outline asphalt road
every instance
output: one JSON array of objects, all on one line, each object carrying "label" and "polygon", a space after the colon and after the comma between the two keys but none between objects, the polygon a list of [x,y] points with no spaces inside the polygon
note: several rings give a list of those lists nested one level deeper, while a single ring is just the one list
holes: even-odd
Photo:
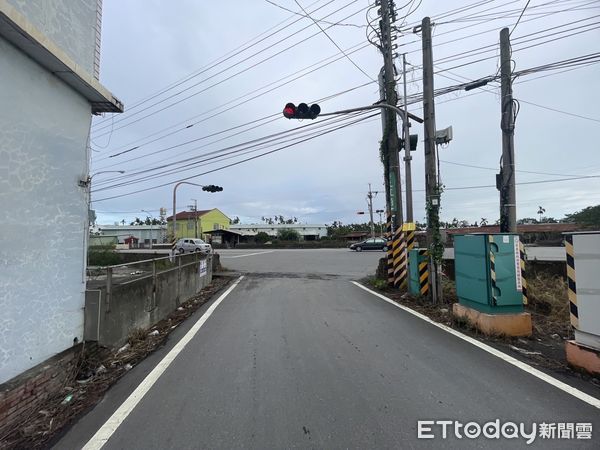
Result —
[{"label": "asphalt road", "polygon": [[[443,440],[440,427],[433,429],[436,439],[418,440],[417,420],[452,420],[484,424],[489,421],[524,423],[528,431],[534,423],[592,423],[592,440],[536,439],[529,448],[600,448],[600,409],[401,309],[356,286],[350,281],[373,271],[381,252],[352,253],[345,250],[277,250],[267,253],[259,251],[221,251],[223,265],[244,274],[244,278],[218,306],[137,404],[110,433],[105,449],[253,448],[516,448],[527,447],[524,439],[457,439],[452,432]],[[93,411],[78,422],[55,447],[63,449],[82,448],[166,355],[183,338],[211,305],[207,305],[175,331],[168,344],[128,373]],[[598,391],[586,389],[598,398]]]}]

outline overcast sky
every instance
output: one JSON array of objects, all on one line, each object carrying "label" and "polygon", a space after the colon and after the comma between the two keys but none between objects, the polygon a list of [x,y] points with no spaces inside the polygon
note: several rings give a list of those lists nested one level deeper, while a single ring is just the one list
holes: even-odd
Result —
[{"label": "overcast sky", "polygon": [[[383,168],[378,156],[382,122],[377,116],[307,141],[307,134],[330,130],[338,119],[294,122],[280,116],[285,102],[315,101],[350,89],[354,90],[320,103],[323,113],[372,103],[378,100],[377,74],[383,62],[379,52],[366,38],[368,0],[299,0],[336,43],[362,71],[354,65],[311,20],[276,7],[265,0],[199,1],[103,0],[101,82],[125,104],[125,114],[95,118],[92,130],[92,172],[124,169],[125,174],[103,173],[93,177],[93,203],[100,225],[146,216],[142,209],[157,215],[160,206],[172,210],[173,184],[184,177],[195,183],[221,185],[224,191],[210,194],[187,184],[178,188],[177,203],[179,212],[197,200],[199,209],[218,208],[230,217],[240,216],[243,223],[258,222],[261,216],[296,216],[303,223],[362,222],[369,218],[355,213],[366,210],[368,183],[381,193],[375,198],[374,209],[384,209]],[[514,134],[518,183],[600,174],[600,156],[596,136],[600,134],[600,65],[594,64],[559,74],[559,70],[528,75],[515,79],[514,96],[521,101]],[[409,95],[421,92],[421,42],[411,28],[429,15],[434,22],[434,53],[435,89],[497,73],[499,29],[505,26],[512,28],[527,1],[423,0],[417,0],[398,10],[398,53],[407,52]],[[436,129],[453,126],[454,140],[440,151],[441,178],[446,190],[442,199],[441,219],[498,220],[498,193],[494,187],[459,189],[454,188],[494,185],[501,152],[499,85],[495,82],[482,89],[436,97]],[[598,52],[600,2],[587,0],[532,0],[511,37],[516,71]],[[517,217],[535,217],[540,204],[546,209],[545,215],[557,217],[600,202],[600,177],[580,180],[517,185]],[[415,219],[424,221],[423,125],[413,124],[410,133],[418,133],[420,142],[413,161]],[[249,141],[309,124],[300,134],[282,135],[268,147],[247,147]],[[293,143],[299,143],[266,156],[205,175],[197,175]],[[302,12],[293,0],[273,0],[278,4],[296,12]],[[408,110],[422,116],[422,103],[415,103]],[[135,173],[174,163],[159,170]],[[376,8],[368,16],[376,20]],[[415,10],[405,19],[409,7]],[[220,155],[222,159],[203,160]],[[401,58],[395,64],[401,70]]]}]

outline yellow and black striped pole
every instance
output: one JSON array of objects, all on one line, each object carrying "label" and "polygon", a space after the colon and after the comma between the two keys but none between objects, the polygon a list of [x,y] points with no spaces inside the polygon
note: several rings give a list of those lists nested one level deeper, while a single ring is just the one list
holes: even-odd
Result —
[{"label": "yellow and black striped pole", "polygon": [[567,235],[565,241],[565,246],[567,262],[567,270],[568,292],[571,325],[577,329],[579,326],[577,298],[576,282],[575,259],[573,244],[573,235]]},{"label": "yellow and black striped pole", "polygon": [[394,233],[393,246],[393,258],[394,280],[394,287],[397,288],[403,287],[406,283],[407,275],[407,263],[406,244],[404,232],[401,227],[398,227]]},{"label": "yellow and black striped pole", "polygon": [[521,284],[522,288],[523,304],[526,305],[528,304],[527,286],[525,265],[526,263],[526,255],[523,242],[519,242],[519,250],[521,275]]},{"label": "yellow and black striped pole", "polygon": [[423,257],[423,260],[419,263],[418,267],[419,273],[419,283],[420,287],[419,291],[422,296],[428,295],[429,291],[429,282],[428,259],[428,253],[426,249],[419,249],[419,255]]},{"label": "yellow and black striped pole", "polygon": [[496,277],[495,258],[494,252],[492,250],[492,244],[494,244],[494,236],[489,234],[488,238],[490,246],[489,254],[490,266],[490,271],[492,290],[492,304],[497,305],[496,291],[497,291]]},{"label": "yellow and black striped pole", "polygon": [[387,250],[387,265],[388,285],[393,287],[394,283],[393,257],[393,245],[392,222],[392,216],[390,211],[387,211],[386,232]]},{"label": "yellow and black striped pole", "polygon": [[411,251],[414,248],[415,244],[415,235],[416,227],[414,223],[408,222],[403,225],[405,232],[406,236],[407,248],[407,252]]}]

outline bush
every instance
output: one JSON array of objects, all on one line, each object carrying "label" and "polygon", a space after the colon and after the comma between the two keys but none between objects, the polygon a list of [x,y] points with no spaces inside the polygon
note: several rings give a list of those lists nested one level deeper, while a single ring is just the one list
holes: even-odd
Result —
[{"label": "bush", "polygon": [[115,252],[113,246],[104,246],[100,247],[91,247],[88,252],[88,266],[107,266],[119,264],[121,263],[121,259],[119,255]]},{"label": "bush", "polygon": [[297,241],[300,239],[300,235],[296,230],[290,229],[280,229],[277,234],[278,238],[279,239],[285,241]]},{"label": "bush", "polygon": [[267,233],[263,232],[259,232],[255,237],[255,241],[258,243],[263,244],[271,239],[269,235]]}]

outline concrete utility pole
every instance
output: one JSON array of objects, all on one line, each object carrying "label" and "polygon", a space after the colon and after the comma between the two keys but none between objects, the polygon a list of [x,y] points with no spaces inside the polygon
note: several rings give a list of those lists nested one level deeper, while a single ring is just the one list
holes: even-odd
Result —
[{"label": "concrete utility pole", "polygon": [[[405,167],[406,200],[406,222],[413,222],[413,209],[412,186],[411,163],[412,157],[410,151],[410,124],[408,120],[408,115],[403,122],[405,157],[404,155]],[[407,110],[407,91],[406,68],[406,54],[403,54],[403,89],[404,109]]]},{"label": "concrete utility pole", "polygon": [[372,201],[374,192],[375,194],[379,193],[377,191],[373,192],[371,189],[371,183],[369,183],[369,190],[367,195],[368,205],[369,209],[370,219],[371,237],[374,238],[375,236],[375,228],[373,214],[373,206]]},{"label": "concrete utility pole", "polygon": [[[386,209],[391,212],[390,176],[389,178],[389,155],[385,153],[383,162],[384,168],[384,181],[385,189]],[[379,73],[378,78],[379,85],[380,97],[381,102],[385,102],[386,95],[385,90],[384,72],[384,68],[382,67]],[[382,136],[385,136],[388,120],[388,114],[385,108],[381,108],[382,132]]]},{"label": "concrete utility pole", "polygon": [[500,231],[508,233],[516,233],[516,196],[515,173],[514,146],[514,118],[512,90],[512,80],[511,57],[509,29],[504,27],[500,33],[501,84],[501,118],[502,140],[502,157],[499,188],[500,192]]},{"label": "concrete utility pole", "polygon": [[427,244],[429,251],[429,265],[430,299],[436,304],[441,298],[441,285],[440,268],[433,252],[436,247],[436,236],[439,232],[439,185],[437,173],[436,154],[436,137],[434,91],[433,57],[432,50],[431,23],[429,17],[425,17],[422,21],[423,80],[423,96],[425,143],[425,172],[427,219]]},{"label": "concrete utility pole", "polygon": [[193,210],[194,214],[194,234],[195,238],[198,238],[198,234],[197,211],[197,199],[191,199],[194,201],[194,205],[189,207]]},{"label": "concrete utility pole", "polygon": [[[403,222],[401,180],[400,173],[398,136],[397,131],[397,118],[395,114],[387,114],[387,120],[386,129],[387,133],[385,145],[387,149],[388,157],[390,201],[390,205],[392,214],[392,227],[395,231]],[[382,17],[380,22],[381,40],[381,46],[384,58],[384,70],[385,100],[387,104],[396,107],[397,103],[397,97],[395,86],[392,43],[391,34],[391,23],[392,9],[391,0],[381,0],[381,11]]]}]

